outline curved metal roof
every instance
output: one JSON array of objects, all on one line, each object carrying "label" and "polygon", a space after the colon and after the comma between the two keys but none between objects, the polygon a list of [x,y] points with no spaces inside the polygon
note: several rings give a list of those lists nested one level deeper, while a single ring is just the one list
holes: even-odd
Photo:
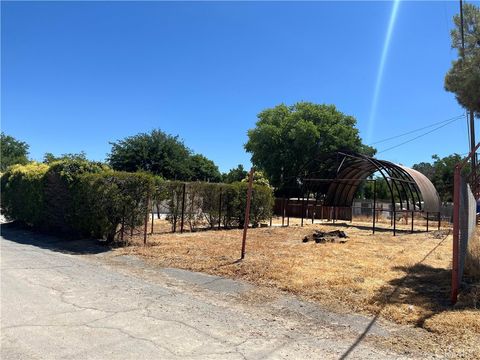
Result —
[{"label": "curved metal roof", "polygon": [[328,188],[325,201],[325,205],[330,206],[352,206],[355,194],[362,182],[366,180],[371,175],[378,171],[385,180],[390,192],[392,204],[400,204],[401,209],[424,211],[425,212],[438,212],[440,208],[440,199],[434,186],[426,176],[413,169],[393,163],[388,161],[375,159],[364,155],[351,153],[340,153],[344,157],[338,170],[336,178],[332,180]]}]

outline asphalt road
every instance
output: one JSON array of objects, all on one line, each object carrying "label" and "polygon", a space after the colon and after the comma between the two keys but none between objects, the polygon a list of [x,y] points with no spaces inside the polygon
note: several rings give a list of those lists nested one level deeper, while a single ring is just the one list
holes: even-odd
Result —
[{"label": "asphalt road", "polygon": [[[256,289],[247,284],[206,275],[173,269],[155,269],[132,257],[112,257],[106,249],[80,241],[68,242],[6,227],[2,229],[1,246],[1,359],[10,359],[338,359],[347,354],[349,358],[401,358],[398,354],[374,347],[374,343],[360,336],[368,326],[371,319],[355,316],[339,316],[287,295],[276,297],[274,301],[246,300]],[[390,336],[385,328],[374,325],[368,330],[377,336]]]}]

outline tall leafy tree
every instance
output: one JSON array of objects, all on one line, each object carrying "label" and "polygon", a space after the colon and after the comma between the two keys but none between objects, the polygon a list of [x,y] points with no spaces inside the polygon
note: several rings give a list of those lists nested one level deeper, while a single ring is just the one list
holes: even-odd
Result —
[{"label": "tall leafy tree", "polygon": [[112,148],[107,160],[113,169],[118,170],[131,172],[140,171],[144,171],[159,175],[166,179],[173,180],[194,181],[196,180],[218,182],[221,176],[217,167],[213,162],[202,155],[193,155],[191,150],[176,136],[169,135],[160,130],[153,130],[149,133],[142,133],[111,143]]},{"label": "tall leafy tree", "polygon": [[244,169],[243,165],[240,164],[235,168],[230,169],[228,173],[224,173],[222,177],[222,181],[226,183],[230,183],[242,181],[248,174],[248,172]]},{"label": "tall leafy tree", "polygon": [[298,187],[298,178],[306,174],[315,174],[315,177],[324,178],[333,177],[337,158],[333,155],[336,151],[352,151],[372,155],[376,153],[374,149],[363,144],[358,131],[355,118],[338,111],[334,105],[323,105],[306,102],[300,102],[290,106],[284,104],[262,111],[258,116],[258,120],[255,128],[248,131],[248,141],[245,146],[246,150],[252,154],[252,163],[265,173],[272,186],[279,188]]},{"label": "tall leafy tree", "polygon": [[[431,180],[443,202],[449,202],[453,201],[454,171],[455,165],[459,163],[463,158],[458,154],[454,154],[441,158],[437,155],[432,155],[432,162],[430,163],[423,162],[412,166],[412,168],[422,173]],[[467,167],[464,171],[468,171]]]},{"label": "tall leafy tree", "polygon": [[463,7],[463,18],[464,28],[465,50],[462,49],[461,28],[461,21],[459,13],[454,16],[454,20],[455,28],[451,31],[452,47],[458,50],[459,58],[453,62],[451,68],[446,75],[445,80],[445,89],[455,94],[457,100],[462,106],[480,116],[480,8],[470,3],[466,3]]},{"label": "tall leafy tree", "polygon": [[221,174],[218,168],[213,161],[208,159],[204,156],[200,154],[195,154],[190,157],[190,162],[189,166],[191,174],[189,179],[195,181],[220,182],[221,180]]},{"label": "tall leafy tree", "polygon": [[26,164],[28,161],[28,151],[30,145],[2,132],[0,134],[0,147],[1,155],[0,164],[0,169],[3,173],[9,166],[16,164]]}]

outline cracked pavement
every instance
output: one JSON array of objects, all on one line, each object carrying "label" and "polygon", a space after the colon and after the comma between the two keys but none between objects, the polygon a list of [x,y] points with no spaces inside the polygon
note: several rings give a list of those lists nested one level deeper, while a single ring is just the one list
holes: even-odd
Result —
[{"label": "cracked pavement", "polygon": [[[400,354],[376,347],[373,341],[363,341],[351,348],[371,319],[353,315],[341,316],[321,309],[315,305],[284,294],[271,302],[258,301],[257,305],[241,300],[244,293],[254,290],[252,285],[212,276],[183,270],[154,268],[133,257],[111,257],[107,249],[85,241],[66,241],[17,229],[3,227],[1,241],[1,359],[132,359],[338,359],[350,349],[348,358],[402,358]],[[371,331],[378,336],[389,336],[389,331],[375,324]]]}]

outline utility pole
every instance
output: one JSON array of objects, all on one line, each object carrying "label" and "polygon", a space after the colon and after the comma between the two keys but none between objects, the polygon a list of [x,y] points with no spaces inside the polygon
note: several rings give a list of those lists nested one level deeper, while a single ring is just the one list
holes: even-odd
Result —
[{"label": "utility pole", "polygon": [[[475,170],[476,166],[476,154],[472,151],[474,151],[476,145],[475,140],[474,114],[473,110],[467,109],[469,113],[469,119],[470,145],[469,143],[470,148],[470,152],[472,152],[471,165],[472,169],[472,174]],[[463,2],[464,1],[460,0],[460,20],[461,42],[461,54],[462,60],[465,60],[465,51],[464,30],[463,7]]]}]

